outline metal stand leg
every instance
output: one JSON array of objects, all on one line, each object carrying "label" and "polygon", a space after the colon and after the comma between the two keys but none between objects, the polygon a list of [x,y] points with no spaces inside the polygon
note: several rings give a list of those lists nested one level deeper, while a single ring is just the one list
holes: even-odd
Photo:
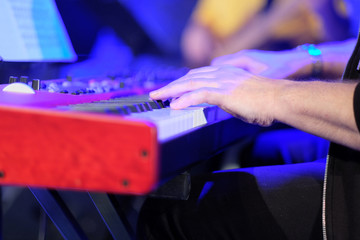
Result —
[{"label": "metal stand leg", "polygon": [[[115,240],[133,240],[136,236],[136,227],[140,210],[147,196],[125,196],[102,193],[87,193],[96,208],[107,228],[109,232]],[[65,239],[76,240],[88,239],[77,221],[57,191],[53,191],[46,189],[35,188],[29,187],[30,190],[41,205],[43,209]],[[187,200],[190,190],[190,174],[185,172],[165,183],[153,193],[149,194],[150,197],[154,197],[178,199]],[[42,230],[38,236],[43,236],[45,233],[46,226],[44,225]]]},{"label": "metal stand leg", "polygon": [[[108,229],[112,236],[116,240],[120,239],[123,240],[130,240],[135,238],[135,229],[129,221],[129,213],[122,211],[120,205],[122,204],[118,202],[117,196],[108,194],[94,193],[89,193],[89,195],[97,209]],[[128,206],[124,206],[128,209]]]},{"label": "metal stand leg", "polygon": [[46,213],[53,222],[58,229],[61,234],[65,239],[74,240],[83,240],[88,239],[78,224],[68,208],[59,195],[56,191],[52,191],[45,189],[34,188],[30,187],[30,190],[38,201]]},{"label": "metal stand leg", "polygon": [[45,240],[46,236],[47,222],[47,216],[44,210],[42,209],[40,210],[39,223],[38,240]]}]

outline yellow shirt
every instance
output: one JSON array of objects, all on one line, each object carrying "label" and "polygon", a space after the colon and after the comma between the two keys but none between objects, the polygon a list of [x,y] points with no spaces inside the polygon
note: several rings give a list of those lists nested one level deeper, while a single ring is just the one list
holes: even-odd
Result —
[{"label": "yellow shirt", "polygon": [[203,0],[199,1],[194,14],[195,21],[199,22],[206,27],[208,27],[212,33],[216,36],[220,38],[225,38],[229,36],[235,32],[242,27],[252,16],[258,12],[265,6],[266,0],[244,0],[246,1],[238,0]]},{"label": "yellow shirt", "polygon": [[[247,22],[253,16],[260,12],[264,7],[268,0],[199,0],[194,12],[193,16],[195,20],[209,29],[216,38],[221,39],[225,39],[240,30]],[[326,23],[320,14],[316,11],[312,0],[308,1],[303,1],[303,3],[295,6],[296,10],[287,16],[271,30],[273,40],[285,40],[292,41],[294,45],[306,42],[316,42],[326,40],[326,34],[324,26]],[[334,7],[336,9],[342,4],[343,0],[328,0],[336,3]],[[274,0],[273,5],[277,5],[290,0]],[[329,4],[325,2],[324,4]]]}]

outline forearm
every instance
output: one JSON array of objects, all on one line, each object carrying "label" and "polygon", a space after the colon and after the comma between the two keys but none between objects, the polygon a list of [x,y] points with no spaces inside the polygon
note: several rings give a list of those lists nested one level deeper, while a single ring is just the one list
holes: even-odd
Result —
[{"label": "forearm", "polygon": [[[308,52],[299,48],[289,50],[274,52],[255,50],[245,50],[237,53],[216,58],[212,63],[213,66],[230,65],[248,70],[249,72],[267,77],[279,79],[285,78],[290,79],[307,79],[312,78],[314,60]],[[355,39],[341,42],[333,42],[318,44],[316,47],[320,49],[322,53],[321,58],[322,66],[320,71],[322,78],[331,79],[340,79],[355,44]]]},{"label": "forearm", "polygon": [[353,96],[356,83],[352,82],[345,83],[339,82],[317,82],[319,81],[303,82],[285,81],[280,83],[277,92],[274,103],[274,119],[290,125],[301,130],[311,133],[349,147],[360,150],[360,135],[355,122],[353,107]]}]

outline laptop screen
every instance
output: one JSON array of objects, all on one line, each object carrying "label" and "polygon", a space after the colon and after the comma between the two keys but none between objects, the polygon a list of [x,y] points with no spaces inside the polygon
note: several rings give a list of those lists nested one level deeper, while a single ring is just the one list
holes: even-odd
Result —
[{"label": "laptop screen", "polygon": [[0,60],[8,62],[74,62],[77,58],[54,0],[0,0]]}]

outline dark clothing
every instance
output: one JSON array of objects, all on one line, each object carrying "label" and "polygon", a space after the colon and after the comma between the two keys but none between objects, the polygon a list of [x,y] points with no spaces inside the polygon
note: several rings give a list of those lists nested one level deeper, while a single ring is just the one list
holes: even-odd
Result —
[{"label": "dark clothing", "polygon": [[360,235],[360,230],[359,226],[360,222],[360,208],[359,204],[360,188],[360,153],[342,146],[334,144],[331,144],[330,148],[327,166],[327,175],[324,188],[325,194],[325,210],[324,214],[325,220],[324,230],[326,233],[327,239],[359,239]]},{"label": "dark clothing", "polygon": [[359,130],[360,132],[360,82],[356,87],[354,94],[354,111],[356,123]]},{"label": "dark clothing", "polygon": [[[324,232],[326,232],[325,239],[360,239],[360,206],[359,202],[360,192],[360,152],[348,148],[337,144],[332,143],[330,147],[327,166],[327,175],[325,179],[324,194]],[[360,80],[360,74],[358,69],[360,58],[360,43],[358,38],[358,41],[344,73],[343,79],[350,80]],[[354,109],[356,121],[359,127],[359,105],[358,86],[354,98]]]},{"label": "dark clothing", "polygon": [[157,240],[165,239],[174,240],[207,240],[230,239],[274,239],[278,240],[293,239],[303,240],[308,239],[321,239],[322,235],[321,220],[321,211],[322,185],[325,167],[325,159],[314,162],[249,168],[242,168],[234,170],[222,171],[194,178],[190,198],[186,200],[148,199],[141,212],[138,239]]}]

